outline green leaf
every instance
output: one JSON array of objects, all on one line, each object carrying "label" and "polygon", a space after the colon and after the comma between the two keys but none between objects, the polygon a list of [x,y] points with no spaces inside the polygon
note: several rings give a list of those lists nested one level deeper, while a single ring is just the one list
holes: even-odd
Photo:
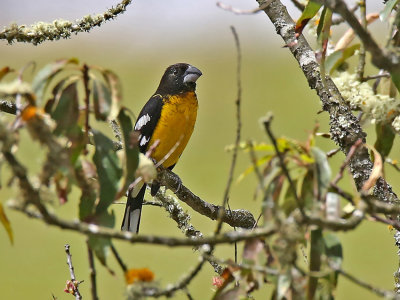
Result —
[{"label": "green leaf", "polygon": [[300,35],[307,24],[317,13],[321,7],[323,5],[316,1],[310,0],[307,4],[299,19],[297,20],[295,28],[296,38]]},{"label": "green leaf", "polygon": [[10,222],[5,213],[2,203],[0,203],[0,221],[5,229],[10,241],[12,245],[13,243],[13,234]]},{"label": "green leaf", "polygon": [[223,292],[214,297],[214,300],[237,300],[242,299],[241,296],[241,290],[239,286],[235,287],[233,287],[233,288]]},{"label": "green leaf", "polygon": [[111,91],[111,106],[109,116],[109,118],[113,120],[116,119],[119,113],[120,108],[120,104],[122,100],[122,86],[119,77],[113,72],[109,70],[103,70],[101,71],[107,83],[109,88]]},{"label": "green leaf", "polygon": [[[324,252],[324,241],[322,237],[322,231],[319,227],[318,229],[311,230],[310,256],[310,268],[309,266],[310,271],[320,271],[321,265],[321,257]],[[318,283],[318,278],[316,277],[309,276],[309,279],[307,293],[307,299],[314,299],[314,296],[317,289]]]},{"label": "green leaf", "polygon": [[[107,267],[110,273],[115,274],[107,265],[107,261],[106,260],[110,250],[112,243],[110,238],[107,238],[90,235],[88,239],[88,243],[91,250],[92,250],[103,266]],[[113,212],[110,214],[106,212],[99,214],[92,220],[95,224],[103,226],[112,228],[115,224],[115,216]]]},{"label": "green leaf", "polygon": [[327,57],[325,61],[325,66],[327,71],[330,75],[341,65],[349,58],[353,56],[357,49],[358,51],[360,47],[360,43],[355,45],[351,46],[344,49],[340,49],[334,52]]},{"label": "green leaf", "polygon": [[[335,263],[336,267],[340,268],[343,261],[343,250],[340,241],[337,236],[332,233],[328,232],[325,232],[323,236],[325,247],[325,253],[330,263]],[[326,279],[327,279],[330,285],[331,291],[332,289],[331,293],[332,295],[334,289],[336,288],[338,280],[338,272],[333,272],[329,274],[328,274]]]},{"label": "green leaf", "polygon": [[125,171],[124,182],[120,190],[120,194],[125,192],[129,185],[135,178],[135,172],[138,166],[139,162],[139,157],[138,138],[133,129],[132,121],[130,117],[127,113],[128,109],[122,107],[118,115],[118,120],[121,127],[124,142],[125,160]]},{"label": "green leaf", "polygon": [[99,187],[94,179],[97,179],[95,166],[90,162],[83,158],[76,161],[75,166],[75,176],[77,180],[77,183],[81,191],[81,195],[79,205],[79,216],[80,220],[87,221],[90,217],[94,215],[95,211],[95,206],[96,200],[98,196]]},{"label": "green leaf", "polygon": [[[289,183],[284,176],[285,180],[284,181],[281,189],[279,203],[281,208],[287,216],[295,210],[298,206],[294,195]],[[297,180],[292,180],[294,185],[296,186],[297,184]]]},{"label": "green leaf", "polygon": [[326,253],[327,257],[336,264],[337,264],[337,267],[341,267],[341,265],[343,261],[343,251],[341,243],[338,237],[334,234],[329,232],[325,232],[323,236]]},{"label": "green leaf", "polygon": [[279,300],[288,299],[286,296],[290,288],[291,282],[292,282],[292,278],[289,273],[285,274],[282,274],[278,276],[278,278],[276,290],[276,299]]},{"label": "green leaf", "polygon": [[44,94],[46,89],[50,82],[66,65],[71,64],[78,64],[78,60],[73,58],[74,59],[62,59],[47,65],[40,70],[34,78],[32,83],[32,87],[37,97],[37,103],[39,107],[44,100]]},{"label": "green leaf", "polygon": [[[245,177],[255,171],[255,166],[253,165],[251,165],[243,172],[239,175],[236,181],[236,183],[238,183],[242,181]],[[269,161],[273,156],[274,155],[265,155],[256,161],[256,165],[257,167],[262,165]]]},{"label": "green leaf", "polygon": [[320,21],[318,25],[317,30],[318,41],[321,45],[322,53],[320,65],[321,76],[324,84],[325,84],[325,73],[326,75],[325,66],[325,60],[330,32],[331,23],[332,19],[332,12],[329,8],[325,7],[324,6],[321,16]]},{"label": "green leaf", "polygon": [[245,245],[243,251],[243,259],[246,263],[255,265],[259,265],[259,256],[260,252],[264,250],[264,244],[260,239],[254,238],[245,241]]},{"label": "green leaf", "polygon": [[106,257],[108,256],[109,250],[111,246],[111,240],[112,239],[108,238],[93,236],[89,236],[88,242],[90,247],[94,252],[94,253],[99,260],[102,264],[102,265],[106,266]]},{"label": "green leaf", "polygon": [[398,92],[400,92],[400,70],[396,70],[389,73],[391,74],[391,78],[393,82],[396,87]]},{"label": "green leaf", "polygon": [[319,196],[321,199],[325,196],[330,184],[332,172],[328,161],[325,152],[320,149],[316,147],[311,147],[311,151],[315,159],[316,173],[316,174],[318,181],[318,186]]},{"label": "green leaf", "polygon": [[398,2],[400,0],[390,0],[386,2],[384,9],[380,12],[379,17],[382,22],[386,22],[387,21],[390,14],[393,9]]},{"label": "green leaf", "polygon": [[395,136],[395,134],[390,123],[384,122],[379,122],[381,123],[377,123],[375,127],[376,133],[377,138],[374,145],[375,149],[379,152],[382,157],[383,161],[389,154],[392,148]]},{"label": "green leaf", "polygon": [[98,214],[105,211],[114,200],[118,190],[119,181],[122,175],[122,171],[119,160],[114,150],[114,145],[112,140],[97,130],[93,130],[93,134],[95,145],[95,153],[93,157],[93,161],[96,165],[100,188],[100,197],[99,202],[96,208],[96,214]]},{"label": "green leaf", "polygon": [[328,40],[330,32],[330,28],[332,19],[332,12],[329,8],[325,7],[324,6],[321,16],[319,23],[318,22],[317,32],[318,42],[323,43]]},{"label": "green leaf", "polygon": [[93,99],[95,116],[97,120],[100,120],[105,121],[109,115],[110,113],[112,101],[111,98],[111,92],[107,86],[102,82],[98,80],[94,79],[93,82]]},{"label": "green leaf", "polygon": [[264,221],[264,225],[269,224],[272,220],[273,222],[273,215],[275,210],[274,208],[277,204],[279,200],[283,184],[283,177],[281,176],[277,176],[279,177],[274,177],[270,184],[266,185],[267,187],[265,193],[265,197],[262,206],[263,217]]},{"label": "green leaf", "polygon": [[51,114],[51,117],[56,121],[57,125],[54,131],[56,135],[67,132],[76,124],[79,116],[79,105],[78,98],[77,83],[76,82],[69,84],[66,88],[62,90],[58,103],[55,109]]},{"label": "green leaf", "polygon": [[0,69],[0,81],[2,80],[4,76],[5,76],[9,73],[13,71],[11,68],[7,67],[4,67]]},{"label": "green leaf", "polygon": [[[238,148],[240,150],[241,150],[249,151],[251,146],[253,150],[253,151],[257,152],[258,151],[265,151],[274,152],[274,146],[270,144],[264,143],[259,143],[253,141],[249,142],[240,142]],[[232,151],[235,149],[235,145],[234,144],[230,144],[225,147],[225,151]]]}]

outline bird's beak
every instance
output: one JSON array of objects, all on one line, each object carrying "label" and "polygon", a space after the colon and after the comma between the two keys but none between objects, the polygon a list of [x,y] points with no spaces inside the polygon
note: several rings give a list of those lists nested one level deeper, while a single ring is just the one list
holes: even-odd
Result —
[{"label": "bird's beak", "polygon": [[195,83],[198,78],[202,75],[202,72],[200,70],[193,66],[189,65],[189,66],[186,71],[185,70],[183,82],[186,83],[192,82]]}]

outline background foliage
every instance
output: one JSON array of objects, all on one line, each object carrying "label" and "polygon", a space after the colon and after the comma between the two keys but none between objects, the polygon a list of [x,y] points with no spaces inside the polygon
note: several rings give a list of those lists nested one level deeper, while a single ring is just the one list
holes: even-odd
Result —
[{"label": "background foliage", "polygon": [[[321,131],[327,131],[326,115],[316,115],[320,107],[317,97],[308,88],[303,76],[287,51],[279,48],[281,41],[272,34],[273,30],[264,16],[237,17],[228,16],[221,24],[214,25],[216,29],[211,37],[219,43],[204,43],[205,33],[187,33],[186,40],[191,40],[181,44],[176,38],[175,27],[169,29],[164,38],[174,41],[166,46],[162,38],[141,37],[139,20],[132,26],[135,36],[123,40],[101,30],[65,41],[45,44],[37,48],[27,45],[1,46],[2,56],[1,65],[8,65],[18,69],[26,65],[21,56],[36,61],[39,68],[49,61],[65,57],[79,57],[80,61],[111,69],[121,77],[123,88],[123,104],[137,112],[155,89],[161,74],[166,66],[177,61],[186,61],[199,67],[205,73],[198,83],[198,94],[200,102],[199,118],[194,135],[176,171],[191,189],[211,202],[220,203],[229,167],[229,156],[222,150],[234,140],[234,107],[233,102],[235,98],[234,49],[227,24],[235,24],[242,40],[243,50],[243,99],[244,115],[243,138],[265,141],[265,134],[258,124],[258,119],[268,110],[274,111],[276,118],[274,125],[276,133],[305,140],[317,119],[321,122]],[[3,242],[0,248],[0,257],[4,257],[1,278],[2,292],[5,298],[22,298],[41,299],[55,293],[61,300],[70,296],[61,293],[64,280],[68,278],[63,249],[65,242],[71,243],[75,266],[86,266],[86,254],[83,238],[71,233],[49,228],[15,213],[8,212],[15,234],[15,247],[9,246],[4,231],[0,233]],[[364,223],[355,233],[339,234],[344,246],[344,267],[368,281],[389,289],[392,287],[392,272],[396,263],[396,258],[391,235],[386,226]],[[156,278],[164,283],[174,281],[198,256],[182,249],[141,246],[132,246],[116,243],[128,263],[133,266],[147,266],[156,272]],[[142,225],[143,233],[178,234],[173,223],[165,217],[165,212],[146,207]],[[231,202],[233,208],[249,207],[257,215],[260,203],[247,197],[253,194],[256,179],[248,175],[241,183],[234,185]],[[120,274],[113,276],[99,267],[99,289],[104,298],[110,298],[120,294],[125,286]],[[26,162],[34,169],[39,167],[40,146],[21,136],[20,159]],[[207,269],[193,286],[193,294],[198,297],[211,295],[212,269]],[[375,298],[371,294],[349,284],[344,279],[340,279],[338,298],[356,297]],[[214,228],[203,217],[193,214],[193,223],[206,234]],[[169,19],[156,9],[157,14],[147,28],[163,28]],[[77,205],[68,203],[55,209],[63,216],[77,215]],[[241,154],[238,170],[245,170],[249,164],[248,154]],[[232,247],[224,247],[216,253],[226,257],[232,257]],[[121,18],[136,18],[140,7],[134,7]],[[327,151],[335,146],[327,140],[319,140],[321,148]],[[49,267],[38,279],[36,263]],[[395,183],[399,176],[391,169],[387,169],[387,176]],[[116,223],[120,224],[123,207],[116,206]],[[2,188],[2,199],[6,199],[13,194],[10,190]],[[86,276],[84,269],[77,270],[80,278]],[[175,19],[181,15],[181,8],[176,8]],[[21,289],[17,278],[24,281],[25,289]],[[7,172],[6,168],[1,180],[6,184]],[[117,26],[118,20],[101,27]],[[369,128],[369,136],[374,137],[374,128]],[[187,6],[189,14],[192,19],[195,13]],[[112,260],[110,267],[117,270],[116,263]],[[162,52],[153,44],[165,47]],[[333,160],[341,162],[343,154]],[[84,284],[82,288],[83,294],[88,286]],[[210,5],[207,9],[218,10]],[[177,260],[185,262],[176,265]],[[264,290],[255,294],[260,295]]]}]

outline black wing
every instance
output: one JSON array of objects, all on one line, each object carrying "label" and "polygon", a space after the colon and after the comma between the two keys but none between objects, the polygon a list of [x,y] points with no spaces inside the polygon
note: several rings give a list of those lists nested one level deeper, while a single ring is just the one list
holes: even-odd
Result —
[{"label": "black wing", "polygon": [[155,128],[158,122],[160,117],[163,104],[162,96],[158,94],[152,96],[142,109],[137,119],[134,129],[140,132],[139,143],[139,148],[142,153],[146,152]]}]

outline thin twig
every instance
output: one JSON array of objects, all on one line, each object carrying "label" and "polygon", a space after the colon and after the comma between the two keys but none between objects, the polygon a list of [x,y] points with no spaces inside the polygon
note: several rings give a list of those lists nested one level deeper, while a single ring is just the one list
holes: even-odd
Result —
[{"label": "thin twig", "polygon": [[250,141],[248,141],[249,151],[250,159],[253,165],[254,171],[258,180],[260,188],[264,189],[263,178],[263,177],[258,167],[257,163],[257,159],[256,154],[254,150],[254,146],[252,142]]},{"label": "thin twig", "polygon": [[[205,260],[201,258],[201,261],[191,270],[185,275],[177,282],[173,284],[168,285],[168,287],[162,290],[149,289],[145,289],[142,291],[142,295],[146,297],[151,297],[156,298],[164,296],[170,297],[176,292],[185,289],[190,283],[197,275],[203,267]],[[135,291],[135,295],[137,295],[138,291]]]},{"label": "thin twig", "polygon": [[[341,17],[336,17],[338,18],[332,19],[332,24],[330,25],[339,25],[344,22],[346,21]],[[351,10],[352,14],[353,13],[358,10],[359,5],[355,5]]]},{"label": "thin twig", "polygon": [[[164,208],[169,214],[171,219],[172,219],[176,222],[179,229],[183,232],[186,237],[191,238],[200,238],[204,235],[190,223],[191,216],[183,210],[179,203],[174,197],[166,195],[160,191],[154,196],[159,200],[160,206]],[[216,273],[220,274],[222,271],[222,267],[219,265],[210,261],[209,261]],[[234,227],[234,231],[236,231],[236,227]]]},{"label": "thin twig", "polygon": [[215,232],[217,234],[221,231],[222,225],[223,216],[225,215],[225,207],[229,200],[229,196],[231,185],[233,180],[234,172],[236,165],[238,151],[241,135],[241,98],[242,94],[241,77],[241,56],[240,43],[238,35],[234,27],[232,25],[230,28],[234,37],[237,53],[237,97],[235,102],[236,106],[236,123],[237,123],[235,144],[234,146],[231,164],[229,172],[228,180],[226,186],[222,203],[222,208],[219,212],[218,223]]},{"label": "thin twig", "polygon": [[187,288],[183,288],[182,290],[185,294],[187,296],[188,300],[194,300],[194,299],[191,295]]},{"label": "thin twig", "polygon": [[271,130],[270,126],[273,118],[271,114],[270,113],[263,121],[264,126],[268,135],[270,139],[273,144],[275,151],[279,159],[282,170],[289,183],[289,185],[291,189],[295,199],[297,205],[303,217],[307,217],[306,216],[302,203],[302,202],[299,197],[295,186],[288,170],[284,161],[284,160],[283,156],[278,147],[276,139],[274,135]]},{"label": "thin twig", "polygon": [[373,75],[372,75],[364,77],[364,81],[373,80],[381,78],[390,78],[390,74],[386,72],[384,72],[379,74]]},{"label": "thin twig", "polygon": [[111,247],[110,247],[114,256],[115,257],[123,272],[126,273],[128,269],[126,265],[122,260],[114,245],[111,242]]},{"label": "thin twig", "polygon": [[343,0],[324,0],[324,4],[335,12],[341,15],[352,28],[359,37],[364,45],[365,49],[371,53],[371,59],[374,65],[380,69],[384,69],[390,72],[397,72],[400,67],[400,62],[396,54],[392,52],[382,49],[372,37],[368,31],[361,25],[357,18],[348,8],[346,4]]},{"label": "thin twig", "polygon": [[[175,151],[180,144],[184,136],[183,133],[174,145],[168,152],[160,161],[156,163],[155,167],[157,168],[163,164]],[[153,152],[155,148],[151,148],[153,147],[153,144],[147,152],[146,151],[146,156],[150,157],[152,152],[148,152],[153,149]],[[155,143],[158,142],[156,146],[154,147],[157,147],[158,146],[159,140],[156,140]],[[149,153],[149,155],[147,154]]]},{"label": "thin twig", "polygon": [[[122,232],[119,230],[115,230],[108,227],[91,224],[75,221],[68,221],[60,218],[48,212],[47,219],[44,219],[41,214],[27,209],[9,202],[8,207],[21,212],[32,218],[43,220],[48,224],[63,229],[79,232],[86,235],[92,235],[100,237],[105,237],[128,242],[134,244],[140,243],[154,245],[162,245],[170,247],[189,247],[205,245],[230,244],[252,238],[267,237],[275,233],[277,229],[273,226],[271,226],[250,230],[232,231],[217,235],[208,236],[201,238],[186,238],[170,237],[150,235],[139,235],[128,232]],[[333,222],[328,225],[335,226]],[[338,224],[338,228],[344,224]]]},{"label": "thin twig", "polygon": [[159,190],[155,197],[161,202],[161,206],[169,213],[170,218],[176,222],[179,229],[183,232],[186,237],[193,238],[199,238],[203,236],[203,234],[193,226],[190,222],[191,218],[189,214],[185,212],[178,202],[174,197],[166,195]]},{"label": "thin twig", "polygon": [[82,296],[80,294],[78,286],[79,286],[80,282],[77,281],[76,278],[73,265],[72,262],[72,256],[70,253],[70,245],[68,244],[65,245],[65,250],[67,257],[67,263],[69,267],[70,275],[72,284],[73,292],[74,297],[75,295],[76,300],[78,300],[82,299]]},{"label": "thin twig", "polygon": [[338,186],[335,184],[331,182],[330,187],[335,190],[335,192],[351,203],[354,204],[353,198],[351,194],[348,193],[343,190]]},{"label": "thin twig", "polygon": [[231,267],[236,267],[242,270],[252,270],[258,272],[262,274],[271,275],[277,275],[279,274],[279,270],[257,265],[249,264],[248,264],[244,262],[240,263],[234,262],[231,260],[226,260],[220,259],[212,255],[204,254],[203,255],[204,258],[215,262],[219,264],[233,266]]},{"label": "thin twig", "polygon": [[299,11],[304,11],[305,7],[305,5],[304,5],[297,0],[291,0],[291,1],[297,9],[301,10]]},{"label": "thin twig", "polygon": [[88,253],[89,268],[89,272],[91,281],[91,290],[92,300],[98,300],[97,288],[96,277],[96,272],[94,260],[94,257],[92,249],[90,248],[88,240],[86,241]]},{"label": "thin twig", "polygon": [[348,273],[342,269],[331,265],[331,268],[349,280],[357,285],[362,287],[376,294],[377,295],[386,299],[399,299],[400,297],[400,296],[395,294],[393,291],[383,290],[373,286],[371,284],[367,283],[352,275]]},{"label": "thin twig", "polygon": [[340,152],[340,148],[336,148],[338,149],[333,149],[327,152],[326,155],[328,158],[332,157],[339,152]]},{"label": "thin twig", "polygon": [[235,14],[240,15],[247,15],[254,14],[263,10],[273,1],[271,0],[266,0],[266,1],[256,8],[248,10],[246,10],[235,8],[231,6],[218,1],[216,4],[216,5],[224,10],[229,11]]},{"label": "thin twig", "polygon": [[85,148],[83,153],[86,155],[88,152],[86,147],[89,140],[89,128],[90,130],[89,123],[89,109],[90,111],[89,102],[90,97],[89,80],[89,67],[85,64],[84,63],[82,70],[84,87],[85,97],[84,96],[85,108],[85,127],[84,125],[85,131]]},{"label": "thin twig", "polygon": [[[362,42],[360,47],[359,54],[359,61],[356,74],[357,76],[357,80],[361,82],[364,80],[364,71],[365,65],[366,51],[364,46]],[[367,30],[366,7],[366,0],[360,0],[359,3],[361,19],[361,24],[365,31],[366,30]]]},{"label": "thin twig", "polygon": [[337,175],[333,181],[332,184],[333,186],[337,186],[337,184],[342,177],[345,169],[349,164],[351,160],[355,154],[357,149],[363,144],[361,139],[358,139],[350,149],[344,162],[343,162]]}]

